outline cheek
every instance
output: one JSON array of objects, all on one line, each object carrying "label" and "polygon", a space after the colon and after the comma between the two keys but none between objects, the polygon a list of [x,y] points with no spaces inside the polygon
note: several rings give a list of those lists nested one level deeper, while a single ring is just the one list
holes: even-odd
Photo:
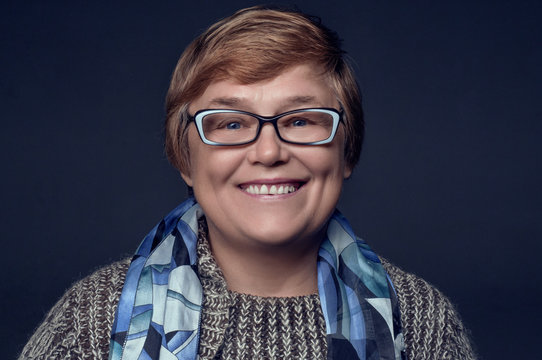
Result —
[{"label": "cheek", "polygon": [[[194,190],[201,186],[204,187],[217,187],[225,184],[230,180],[242,161],[243,157],[240,152],[233,149],[228,149],[221,147],[217,147],[201,144],[196,147],[195,151],[191,153],[191,160],[192,166],[191,170]],[[216,188],[214,191],[218,191]]]},{"label": "cheek", "polygon": [[312,152],[304,157],[304,164],[311,172],[316,185],[323,188],[319,190],[325,193],[330,194],[334,192],[332,189],[340,189],[344,180],[345,170],[341,148],[336,148],[335,147],[326,149],[322,148]]},{"label": "cheek", "polygon": [[344,156],[344,145],[340,138],[339,138],[337,142],[326,148],[321,148],[321,151],[315,153],[310,157],[313,168],[323,174],[327,174],[329,177],[344,179],[346,170]]}]

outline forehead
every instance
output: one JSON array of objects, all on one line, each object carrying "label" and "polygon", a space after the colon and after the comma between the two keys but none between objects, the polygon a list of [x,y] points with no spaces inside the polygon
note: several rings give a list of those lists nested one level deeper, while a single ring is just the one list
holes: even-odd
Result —
[{"label": "forehead", "polygon": [[262,115],[273,115],[277,113],[302,107],[338,107],[338,101],[327,77],[318,66],[309,64],[295,65],[271,79],[249,84],[242,84],[232,78],[211,83],[200,97],[191,102],[189,109],[191,113],[208,108],[223,108],[244,110],[258,113]]}]

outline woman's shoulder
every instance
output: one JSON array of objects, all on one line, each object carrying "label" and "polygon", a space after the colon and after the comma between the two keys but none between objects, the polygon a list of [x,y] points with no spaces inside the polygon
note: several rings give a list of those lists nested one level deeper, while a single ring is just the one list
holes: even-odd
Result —
[{"label": "woman's shoulder", "polygon": [[388,274],[396,291],[400,306],[401,318],[407,351],[408,359],[476,359],[475,354],[472,349],[468,331],[464,326],[457,311],[451,302],[444,294],[431,284],[416,275],[407,272],[392,264],[385,259],[381,259],[382,263]]},{"label": "woman's shoulder", "polygon": [[429,296],[434,297],[437,302],[449,303],[449,300],[435,287],[425,280],[418,276],[408,272],[393,264],[384,258],[380,258],[383,266],[390,277],[397,292],[405,300],[417,298],[419,296]]},{"label": "woman's shoulder", "polygon": [[120,260],[99,268],[89,275],[75,283],[69,291],[76,291],[85,292],[91,290],[103,295],[107,294],[111,296],[117,295],[118,290],[122,290],[131,259],[127,258]]},{"label": "woman's shoulder", "polygon": [[66,291],[45,317],[24,348],[19,359],[68,359],[78,354],[93,354],[96,359],[107,359],[109,348],[109,337],[126,274],[130,263],[130,259],[124,259],[100,268],[88,276],[77,282]]}]

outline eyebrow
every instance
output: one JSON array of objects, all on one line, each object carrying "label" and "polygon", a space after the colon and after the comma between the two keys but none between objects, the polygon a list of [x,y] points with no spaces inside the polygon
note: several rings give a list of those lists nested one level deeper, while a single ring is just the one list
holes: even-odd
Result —
[{"label": "eyebrow", "polygon": [[[296,105],[300,105],[311,104],[315,105],[319,104],[315,96],[309,95],[303,96],[303,95],[287,97],[282,103],[281,101],[281,107],[286,107]],[[212,99],[208,105],[215,106],[236,107],[244,104],[247,102],[246,99],[238,97],[218,97]]]},{"label": "eyebrow", "polygon": [[290,105],[302,105],[311,103],[312,104],[317,103],[316,97],[314,96],[309,95],[305,96],[294,96],[287,98],[284,102],[285,104]]}]

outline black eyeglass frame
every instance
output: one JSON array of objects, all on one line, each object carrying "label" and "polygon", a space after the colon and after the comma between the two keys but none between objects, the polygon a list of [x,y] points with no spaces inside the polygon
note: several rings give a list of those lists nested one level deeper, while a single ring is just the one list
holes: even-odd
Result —
[{"label": "black eyeglass frame", "polygon": [[[264,123],[270,123],[272,124],[279,139],[284,142],[287,143],[302,145],[320,145],[329,143],[335,138],[339,123],[343,122],[343,110],[339,111],[333,108],[305,108],[303,109],[298,109],[286,112],[273,116],[267,117],[240,110],[224,109],[204,109],[197,111],[194,115],[189,117],[189,122],[194,122],[201,140],[206,144],[216,146],[236,146],[249,144],[257,140],[259,136]],[[210,115],[215,113],[237,113],[251,116],[259,120],[258,128],[254,137],[252,140],[238,143],[225,144],[207,139],[204,133],[202,123],[205,116]],[[277,123],[280,118],[289,115],[302,112],[312,112],[323,112],[332,116],[333,121],[333,125],[331,133],[329,137],[325,139],[313,142],[297,142],[284,139],[280,134]]]}]

